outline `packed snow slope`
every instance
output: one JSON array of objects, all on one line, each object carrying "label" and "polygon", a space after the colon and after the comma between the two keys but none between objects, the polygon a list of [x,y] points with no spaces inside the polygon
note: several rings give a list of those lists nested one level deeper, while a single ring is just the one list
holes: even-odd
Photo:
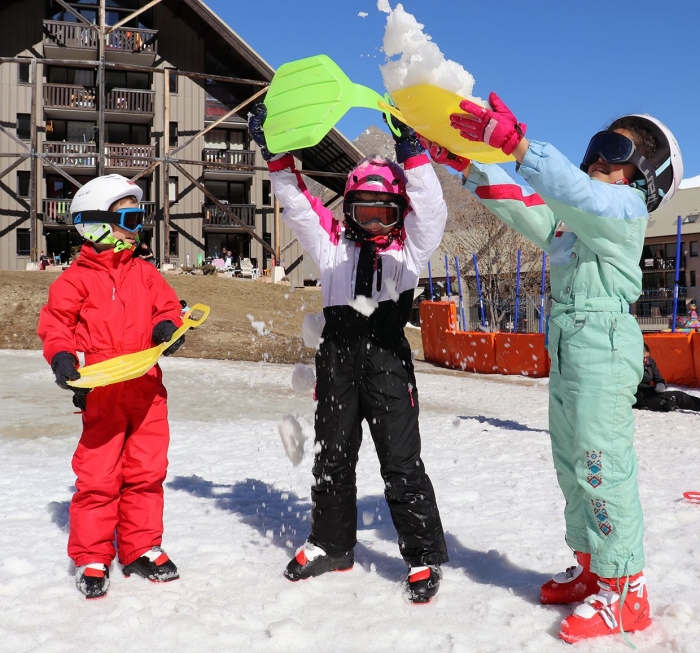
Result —
[{"label": "packed snow slope", "polygon": [[[0,350],[0,623],[0,651],[11,653],[126,652],[391,652],[563,652],[565,647],[555,636],[567,608],[539,605],[538,585],[574,562],[563,540],[563,504],[551,461],[547,423],[547,381],[512,377],[483,377],[419,366],[423,458],[435,487],[451,555],[438,598],[428,606],[409,605],[400,590],[406,569],[399,555],[371,438],[365,438],[358,468],[358,543],[354,570],[297,583],[286,581],[281,572],[309,531],[313,402],[306,383],[293,383],[293,366],[180,358],[163,360],[164,378],[169,394],[172,436],[166,494],[164,547],[179,567],[181,580],[159,586],[136,577],[124,579],[116,562],[111,567],[112,585],[106,598],[88,603],[75,588],[72,565],[66,556],[67,512],[75,479],[69,463],[81,428],[66,392],[59,389],[39,352]],[[654,620],[650,630],[629,636],[638,651],[696,652],[700,635],[700,552],[700,506],[682,499],[683,490],[700,490],[700,416],[692,413],[641,413],[636,413],[639,480],[646,521],[647,574]],[[296,467],[286,455],[278,427],[295,419],[306,451]],[[578,653],[628,651],[620,635],[572,647]]]}]

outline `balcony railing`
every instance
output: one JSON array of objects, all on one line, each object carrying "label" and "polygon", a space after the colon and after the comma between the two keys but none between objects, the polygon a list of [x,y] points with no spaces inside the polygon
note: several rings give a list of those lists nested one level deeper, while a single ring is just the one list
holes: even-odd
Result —
[{"label": "balcony railing", "polygon": [[[71,200],[63,199],[43,199],[43,224],[58,224],[73,225],[72,217],[70,212]],[[144,228],[153,226],[155,222],[156,208],[154,201],[144,201],[139,205],[145,212],[143,223]]]},{"label": "balcony railing", "polygon": [[[226,171],[232,169],[225,167],[227,165],[252,166],[255,164],[255,152],[250,150],[225,150],[213,148],[204,148],[202,151],[202,159],[205,163],[204,168],[205,171]],[[225,164],[223,166],[216,164]]]},{"label": "balcony railing", "polygon": [[[240,227],[241,225],[225,213],[221,208],[216,205],[205,205],[203,209],[204,226],[215,226]],[[255,205],[232,204],[228,204],[227,208],[247,226],[251,227],[255,227]]]},{"label": "balcony railing", "polygon": [[78,48],[96,49],[98,45],[99,35],[97,31],[75,22],[67,22],[43,20],[44,32],[43,44],[48,46]]},{"label": "balcony railing", "polygon": [[134,53],[144,53],[157,54],[157,31],[138,28],[121,27],[111,32],[107,36],[107,41],[106,46],[108,50],[116,50]]},{"label": "balcony railing", "polygon": [[[93,167],[97,165],[97,147],[95,143],[75,142],[58,142],[48,141],[43,143],[43,151],[53,163],[60,166],[75,167]],[[105,144],[105,166],[115,168],[147,168],[155,154],[155,146],[148,145]]]},{"label": "balcony railing", "polygon": [[[45,46],[88,49],[94,49],[98,48],[99,32],[80,23],[43,20],[44,32],[43,42]],[[130,53],[146,53],[155,55],[157,51],[157,31],[139,28],[121,27],[109,33],[106,38],[106,47],[108,51],[118,51]]]},{"label": "balcony railing", "polygon": [[[75,85],[55,84],[44,84],[43,89],[44,106],[48,108],[81,109],[92,111],[97,110],[96,93],[96,88]],[[155,92],[148,90],[141,90],[114,88],[105,96],[105,111],[152,114]]]}]

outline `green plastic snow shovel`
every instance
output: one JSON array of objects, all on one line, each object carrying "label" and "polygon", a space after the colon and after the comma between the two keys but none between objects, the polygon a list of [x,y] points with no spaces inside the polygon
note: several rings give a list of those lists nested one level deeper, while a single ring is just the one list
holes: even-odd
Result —
[{"label": "green plastic snow shovel", "polygon": [[[264,129],[268,149],[274,153],[290,151],[314,146],[321,141],[351,107],[362,107],[380,110],[379,102],[391,102],[370,88],[352,82],[334,61],[324,54],[283,64],[275,73],[265,99],[267,114]],[[392,127],[397,135],[399,131]]]},{"label": "green plastic snow shovel", "polygon": [[173,335],[169,341],[143,351],[123,355],[78,369],[81,374],[80,378],[74,381],[67,381],[68,385],[78,388],[92,388],[104,386],[137,378],[149,371],[157,362],[162,353],[189,329],[198,327],[209,315],[210,307],[202,304],[195,304],[185,316],[182,325]]}]

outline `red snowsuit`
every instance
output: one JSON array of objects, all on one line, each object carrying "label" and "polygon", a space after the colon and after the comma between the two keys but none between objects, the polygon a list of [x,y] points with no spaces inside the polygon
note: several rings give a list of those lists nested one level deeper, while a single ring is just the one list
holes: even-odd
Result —
[{"label": "red snowsuit", "polygon": [[[69,557],[79,566],[90,563],[102,563],[109,566],[115,556],[114,540],[115,528],[120,562],[126,566],[153,546],[162,544],[163,482],[166,475],[169,432],[165,389],[160,368],[156,366],[140,378],[95,389],[88,395],[83,420],[83,432],[72,462],[77,481],[70,509]],[[86,242],[77,260],[50,286],[48,303],[41,310],[38,333],[44,344],[43,354],[49,364],[58,352],[84,352],[86,365],[152,347],[152,327],[162,320],[171,320],[179,327],[182,323],[179,302],[175,292],[153,265],[134,257],[130,250],[97,252]]]}]

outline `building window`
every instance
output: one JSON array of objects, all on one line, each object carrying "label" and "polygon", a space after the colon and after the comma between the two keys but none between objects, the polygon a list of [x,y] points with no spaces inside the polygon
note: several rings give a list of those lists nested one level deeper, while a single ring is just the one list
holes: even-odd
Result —
[{"label": "building window", "polygon": [[698,241],[691,241],[690,244],[690,256],[693,257],[697,257],[698,255]]},{"label": "building window", "polygon": [[178,122],[169,122],[169,143],[170,147],[176,147],[178,144]]},{"label": "building window", "polygon": [[17,174],[17,193],[18,197],[25,198],[29,197],[30,187],[30,181],[31,177],[30,172],[26,171],[19,171]]},{"label": "building window", "polygon": [[169,194],[169,203],[177,203],[178,199],[178,177],[174,176],[169,178],[169,182],[168,186]]},{"label": "building window", "polygon": [[690,274],[690,286],[695,288],[696,284],[696,271],[691,269]]},{"label": "building window", "polygon": [[168,73],[168,78],[169,90],[170,94],[178,94],[178,75],[176,71],[170,70]]},{"label": "building window", "polygon": [[17,113],[16,133],[19,139],[25,140],[29,140],[31,137],[31,118],[30,114],[21,114]]},{"label": "building window", "polygon": [[31,76],[30,72],[31,68],[29,62],[22,62],[18,64],[18,83],[23,84],[27,84],[31,83]]},{"label": "building window", "polygon": [[179,257],[179,235],[177,231],[169,231],[169,256],[175,258]]},{"label": "building window", "polygon": [[16,256],[30,256],[30,230],[26,228],[18,228],[16,231]]},{"label": "building window", "polygon": [[262,180],[262,206],[269,206],[272,204],[271,191],[271,182],[268,180]]}]

